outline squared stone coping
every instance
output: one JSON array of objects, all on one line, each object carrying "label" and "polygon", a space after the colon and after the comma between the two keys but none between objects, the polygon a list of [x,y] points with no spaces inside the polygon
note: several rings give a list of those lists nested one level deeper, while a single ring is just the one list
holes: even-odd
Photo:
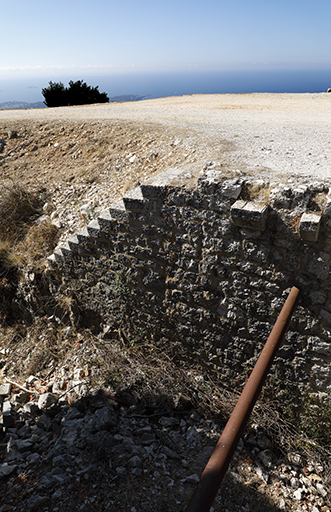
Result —
[{"label": "squared stone coping", "polygon": [[258,203],[242,200],[238,200],[231,206],[231,219],[234,225],[239,227],[251,229],[259,231],[264,231],[268,214],[268,204]]},{"label": "squared stone coping", "polygon": [[299,235],[302,240],[312,242],[317,242],[319,234],[320,226],[322,215],[321,213],[304,213],[301,218],[299,226]]}]

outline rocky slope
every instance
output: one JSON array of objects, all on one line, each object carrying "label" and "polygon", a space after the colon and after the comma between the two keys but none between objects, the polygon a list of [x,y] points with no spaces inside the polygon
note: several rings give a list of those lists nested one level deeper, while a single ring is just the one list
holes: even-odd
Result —
[{"label": "rocky slope", "polygon": [[[116,396],[104,388],[87,393],[90,384],[88,366],[82,367],[82,353],[88,352],[87,347],[78,347],[72,358],[70,367],[59,367],[46,381],[31,375],[20,388],[8,379],[0,387],[0,395],[3,400],[3,431],[0,442],[1,511],[28,511],[32,510],[55,511],[91,510],[130,511],[162,511],[173,512],[183,510],[189,500],[201,473],[210,456],[222,430],[219,420],[206,418],[192,409],[186,410],[178,405],[172,411],[160,412],[144,409],[131,394]],[[253,429],[240,443],[225,479],[213,505],[214,511],[273,512],[279,510],[321,512],[329,511],[329,493],[322,479],[325,475],[323,466],[313,460],[305,460],[293,452],[284,457],[274,446],[272,440],[259,429]],[[71,394],[76,400],[68,400]]]}]

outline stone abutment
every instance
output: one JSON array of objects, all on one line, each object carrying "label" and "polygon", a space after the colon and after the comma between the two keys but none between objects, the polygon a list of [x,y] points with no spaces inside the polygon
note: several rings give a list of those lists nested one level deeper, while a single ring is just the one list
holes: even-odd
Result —
[{"label": "stone abutment", "polygon": [[290,288],[296,284],[302,291],[301,300],[271,371],[275,383],[284,393],[289,390],[301,394],[306,390],[331,394],[331,202],[328,187],[320,183],[299,186],[295,189],[282,185],[270,189],[266,183],[248,181],[243,178],[227,179],[218,172],[209,170],[199,176],[194,186],[176,183],[144,185],[93,221],[57,250],[48,260],[50,265],[49,275],[51,293],[67,296],[73,321],[110,331],[130,324],[138,335],[153,338],[156,343],[170,344],[183,356],[198,361],[205,370],[215,372],[225,381],[233,382],[253,367],[280,311]]}]

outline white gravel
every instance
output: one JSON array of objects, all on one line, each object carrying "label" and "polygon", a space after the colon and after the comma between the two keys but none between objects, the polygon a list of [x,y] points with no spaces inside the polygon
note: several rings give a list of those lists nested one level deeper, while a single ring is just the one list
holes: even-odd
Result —
[{"label": "white gravel", "polygon": [[259,173],[259,177],[280,181],[320,181],[331,182],[331,94],[324,93],[312,94],[275,94],[257,93],[255,94],[239,94],[197,95],[156,99],[137,102],[116,103],[86,106],[33,110],[0,111],[0,121],[11,120],[63,120],[96,121],[118,119],[142,123],[158,123],[176,128],[189,128],[201,134],[202,141],[208,138],[212,139],[214,145],[217,138],[228,141],[234,145],[230,158],[232,164],[250,174]]}]

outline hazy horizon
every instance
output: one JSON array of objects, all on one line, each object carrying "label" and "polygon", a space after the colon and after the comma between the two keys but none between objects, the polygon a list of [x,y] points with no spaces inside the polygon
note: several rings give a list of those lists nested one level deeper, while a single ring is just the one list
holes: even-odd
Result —
[{"label": "hazy horizon", "polygon": [[224,0],[171,0],[155,2],[149,0],[118,2],[111,0],[96,0],[92,4],[86,0],[58,0],[55,4],[37,0],[29,3],[18,0],[14,3],[6,2],[1,7],[2,28],[0,35],[3,50],[0,65],[0,103],[14,100],[31,102],[42,101],[41,88],[47,86],[50,80],[64,82],[81,79],[112,96],[131,94],[158,96],[195,93],[228,92],[285,92],[290,91],[321,92],[331,86],[331,54],[329,50],[331,3],[326,0],[317,0],[313,3],[307,0],[272,0],[268,2],[240,0],[232,3]]},{"label": "hazy horizon", "polygon": [[289,70],[242,70],[230,71],[166,73],[123,74],[103,76],[70,76],[29,78],[12,80],[0,80],[0,103],[5,103],[11,101],[21,101],[31,103],[43,101],[42,88],[47,87],[50,80],[63,83],[67,86],[69,80],[75,80],[82,79],[92,86],[98,86],[100,92],[106,92],[110,98],[118,96],[134,94],[152,98],[175,95],[198,94],[227,93],[277,92],[299,93],[308,92],[326,92],[331,85],[331,73],[328,69],[322,70]]}]

